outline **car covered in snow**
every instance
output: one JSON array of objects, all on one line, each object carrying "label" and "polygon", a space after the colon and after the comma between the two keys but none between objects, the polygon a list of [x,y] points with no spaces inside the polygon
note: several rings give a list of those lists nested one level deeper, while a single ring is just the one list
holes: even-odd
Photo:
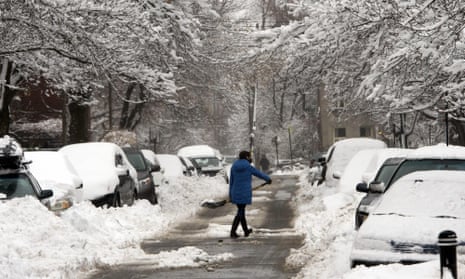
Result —
[{"label": "car covered in snow", "polygon": [[144,156],[148,161],[153,171],[150,173],[152,174],[152,178],[156,187],[157,187],[161,186],[164,182],[165,177],[164,179],[163,171],[161,167],[161,165],[156,156],[155,152],[149,149],[141,149],[141,151]]},{"label": "car covered in snow", "polygon": [[65,197],[69,197],[75,202],[81,202],[83,199],[83,183],[76,171],[67,158],[63,153],[55,151],[25,151],[24,154],[25,160],[30,162],[26,165],[30,171],[38,181],[43,189],[49,189],[53,190],[55,198]]},{"label": "car covered in snow", "polygon": [[356,153],[362,150],[371,149],[378,149],[387,148],[386,143],[380,140],[369,138],[365,138],[350,138],[338,141],[331,146],[328,150],[323,163],[324,167],[322,174],[326,186],[333,187],[337,187],[340,179],[343,173],[345,168],[352,158]]},{"label": "car covered in snow", "polygon": [[180,159],[177,155],[171,154],[156,154],[156,157],[159,162],[161,167],[163,171],[163,175],[165,176],[165,184],[169,183],[169,179],[177,178],[178,177],[187,176],[186,170]]},{"label": "car covered in snow", "polygon": [[465,147],[460,146],[446,145],[441,143],[437,145],[421,147],[409,152],[401,159],[394,159],[387,162],[383,168],[381,168],[376,178],[367,185],[363,183],[357,185],[357,191],[367,193],[360,202],[356,210],[356,228],[360,227],[366,218],[367,219],[370,213],[377,205],[382,198],[384,192],[386,192],[393,183],[403,176],[416,171],[427,170],[456,170],[465,171]]},{"label": "car covered in snow", "polygon": [[186,157],[190,159],[193,163],[200,171],[200,175],[214,176],[223,171],[222,159],[223,159],[221,154],[218,149],[213,148],[208,145],[191,145],[179,149],[177,155],[182,157]]},{"label": "car covered in snow", "polygon": [[355,237],[350,257],[351,266],[398,263],[407,264],[439,260],[438,249],[438,237],[441,232],[448,230],[456,232],[458,245],[457,250],[458,258],[465,257],[465,204],[463,200],[465,196],[465,171],[457,171],[431,170],[414,172],[399,178],[384,195],[377,206],[359,229]]},{"label": "car covered in snow", "polygon": [[100,206],[105,205],[118,207],[124,204],[128,205],[132,205],[138,193],[138,187],[137,172],[128,160],[123,150],[117,144],[106,142],[88,142],[66,145],[58,150],[65,154],[83,181],[83,199],[92,201],[93,205]]}]

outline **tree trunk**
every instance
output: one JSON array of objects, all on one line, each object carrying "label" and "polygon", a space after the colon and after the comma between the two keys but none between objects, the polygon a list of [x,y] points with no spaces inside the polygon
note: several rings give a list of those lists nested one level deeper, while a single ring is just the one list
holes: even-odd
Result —
[{"label": "tree trunk", "polygon": [[14,90],[6,85],[11,85],[16,86],[24,79],[20,76],[15,69],[15,66],[12,62],[5,58],[0,58],[0,93],[4,96],[0,96],[3,100],[0,104],[0,133],[3,134],[9,133],[10,121],[10,110],[9,108],[10,104],[17,92],[17,90]]},{"label": "tree trunk", "polygon": [[449,119],[450,122],[452,127],[450,128],[454,132],[450,134],[453,135],[450,139],[450,144],[455,145],[465,146],[465,123],[461,121],[454,119]]},{"label": "tree trunk", "polygon": [[75,102],[70,102],[68,106],[70,118],[69,129],[69,143],[73,143],[88,142],[90,139],[90,107],[87,105],[83,105],[79,103]]},{"label": "tree trunk", "polygon": [[0,134],[3,135],[9,133],[10,121],[10,111],[9,106],[12,100],[16,93],[15,91],[8,88],[5,88],[4,97],[3,103],[1,104],[0,119]]}]

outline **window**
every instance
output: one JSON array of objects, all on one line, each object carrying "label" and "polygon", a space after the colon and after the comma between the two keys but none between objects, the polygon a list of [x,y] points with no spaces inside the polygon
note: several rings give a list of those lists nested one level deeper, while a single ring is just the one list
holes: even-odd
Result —
[{"label": "window", "polygon": [[371,127],[360,127],[360,136],[363,137],[371,137],[372,135],[371,131],[372,131]]},{"label": "window", "polygon": [[342,138],[346,137],[346,129],[344,128],[335,128],[335,138]]}]

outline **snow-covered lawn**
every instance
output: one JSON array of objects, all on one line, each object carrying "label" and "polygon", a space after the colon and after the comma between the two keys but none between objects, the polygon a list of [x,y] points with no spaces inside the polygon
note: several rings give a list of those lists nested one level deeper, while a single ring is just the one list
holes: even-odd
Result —
[{"label": "snow-covered lawn", "polygon": [[[140,247],[141,241],[146,238],[154,238],[166,232],[173,224],[190,216],[198,210],[203,200],[220,198],[226,196],[228,188],[222,177],[182,177],[168,187],[159,187],[159,205],[153,206],[147,201],[139,199],[133,207],[113,208],[97,208],[86,201],[75,205],[61,216],[56,216],[32,197],[22,198],[0,203],[0,233],[2,237],[0,244],[0,278],[85,278],[93,269],[122,263],[144,261],[160,267],[197,266],[207,262],[226,261],[235,255],[228,253],[211,256],[197,247],[186,247],[153,255],[147,255]],[[341,193],[323,186],[310,186],[307,180],[308,169],[294,173],[300,176],[298,196],[293,200],[298,209],[299,216],[296,222],[296,229],[307,236],[304,247],[293,251],[286,261],[288,265],[303,267],[297,278],[440,278],[439,261],[407,266],[397,264],[367,268],[362,266],[350,271],[348,262],[354,232],[353,228],[354,210],[357,201],[360,197],[355,194]],[[218,234],[218,226],[213,225],[207,235]],[[459,264],[459,278],[463,278],[464,265]],[[226,235],[228,229],[221,227]]]}]

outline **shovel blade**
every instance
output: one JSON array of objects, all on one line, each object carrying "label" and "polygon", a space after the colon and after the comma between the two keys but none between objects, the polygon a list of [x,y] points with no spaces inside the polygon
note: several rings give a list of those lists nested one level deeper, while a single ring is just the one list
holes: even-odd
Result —
[{"label": "shovel blade", "polygon": [[221,200],[223,201],[211,202],[206,202],[202,203],[202,205],[200,206],[210,208],[212,209],[220,207],[225,205],[228,202],[225,200]]}]

